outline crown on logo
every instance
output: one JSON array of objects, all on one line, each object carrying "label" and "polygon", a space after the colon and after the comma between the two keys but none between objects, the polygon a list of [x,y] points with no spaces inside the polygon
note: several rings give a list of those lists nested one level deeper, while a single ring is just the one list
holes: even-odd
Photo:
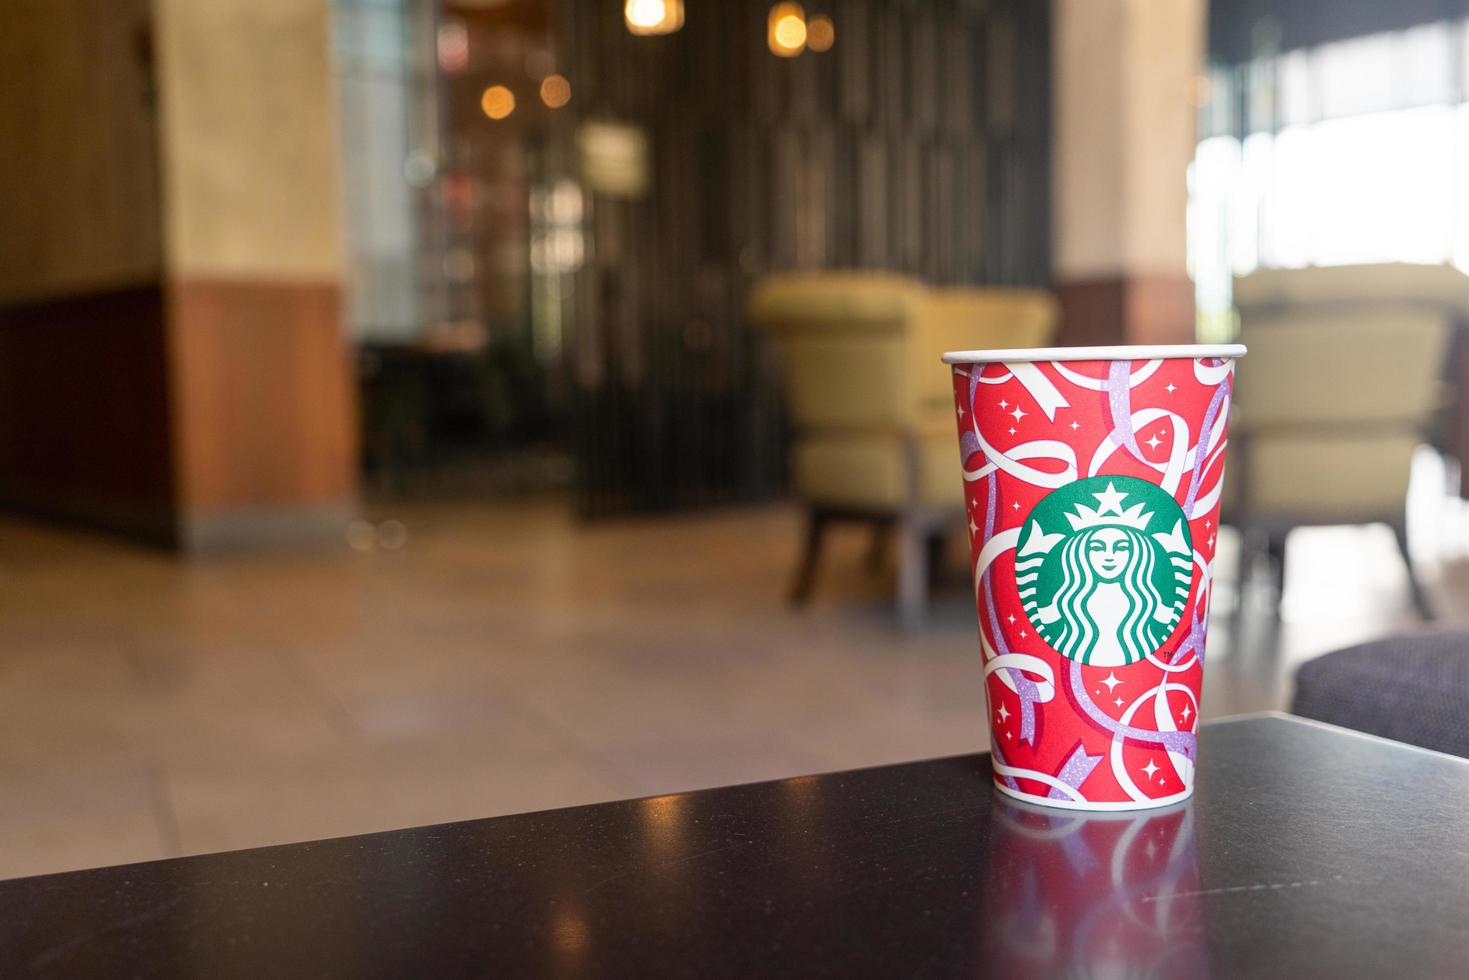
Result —
[{"label": "crown on logo", "polygon": [[1096,510],[1077,503],[1075,514],[1069,513],[1065,515],[1074,532],[1100,526],[1124,526],[1145,532],[1153,518],[1153,514],[1145,509],[1145,502],[1140,502],[1125,510],[1121,506],[1128,493],[1116,491],[1114,483],[1109,482],[1105,491],[1093,494],[1099,503]]}]

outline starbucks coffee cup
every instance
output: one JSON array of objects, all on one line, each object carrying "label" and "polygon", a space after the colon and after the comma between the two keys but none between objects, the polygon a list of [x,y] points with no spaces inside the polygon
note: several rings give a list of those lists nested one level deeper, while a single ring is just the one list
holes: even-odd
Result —
[{"label": "starbucks coffee cup", "polygon": [[1243,345],[1035,349],[947,353],[942,359],[952,366],[996,787],[1010,796],[1048,806],[1096,811],[1164,806],[1192,795],[1201,686],[1234,365]]}]

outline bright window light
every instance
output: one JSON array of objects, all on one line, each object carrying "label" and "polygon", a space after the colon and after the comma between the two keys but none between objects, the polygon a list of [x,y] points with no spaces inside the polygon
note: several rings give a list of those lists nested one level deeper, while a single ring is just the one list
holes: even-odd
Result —
[{"label": "bright window light", "polygon": [[[1389,262],[1452,263],[1469,272],[1469,103],[1463,103],[1469,72],[1469,21],[1437,24],[1289,52],[1236,70],[1215,72],[1214,98],[1229,101],[1206,108],[1204,120],[1215,132],[1199,142],[1189,176],[1189,263],[1195,284],[1201,334],[1218,335],[1231,304],[1232,279],[1261,267],[1283,268]],[[1229,119],[1229,106],[1247,105],[1252,127],[1242,139],[1227,133],[1240,127]]]}]

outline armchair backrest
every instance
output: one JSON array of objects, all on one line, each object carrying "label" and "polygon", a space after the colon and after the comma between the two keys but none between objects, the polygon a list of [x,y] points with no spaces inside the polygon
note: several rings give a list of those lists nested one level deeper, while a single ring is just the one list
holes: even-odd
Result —
[{"label": "armchair backrest", "polygon": [[1234,304],[1244,311],[1310,306],[1360,304],[1406,304],[1463,310],[1469,302],[1469,278],[1453,266],[1409,263],[1383,263],[1377,264],[1261,270],[1234,281]]},{"label": "armchair backrest", "polygon": [[1048,291],[1033,289],[984,287],[949,287],[933,289],[927,298],[912,353],[915,360],[913,371],[921,410],[950,412],[954,404],[951,373],[940,364],[938,371],[933,369],[938,356],[946,351],[985,349],[1020,349],[1050,346],[1060,317],[1057,301]]},{"label": "armchair backrest", "polygon": [[1263,271],[1236,281],[1234,294],[1241,313],[1242,340],[1250,350],[1248,369],[1238,373],[1236,400],[1244,429],[1331,423],[1424,426],[1441,403],[1441,384],[1452,329],[1469,301],[1469,278],[1448,266],[1387,264]]},{"label": "armchair backrest", "polygon": [[796,426],[807,429],[847,429],[898,428],[913,418],[914,395],[911,385],[909,343],[928,291],[921,282],[904,276],[874,272],[813,272],[773,274],[757,284],[750,297],[751,320],[771,333],[780,351],[788,409]]},{"label": "armchair backrest", "polygon": [[938,359],[945,350],[1044,346],[1052,336],[1058,317],[1052,296],[1039,290],[980,288],[931,289],[913,278],[880,272],[809,272],[772,275],[755,286],[750,303],[750,318],[774,337],[781,355],[788,406],[795,424],[802,429],[850,430],[897,429],[927,418],[946,417],[952,410],[951,376]]},{"label": "armchair backrest", "polygon": [[1400,525],[1414,450],[1423,440],[1442,401],[1449,342],[1463,306],[1468,280],[1453,269],[1415,266],[1371,266],[1273,271],[1241,279],[1235,287],[1249,357],[1236,376],[1233,462],[1226,472],[1226,502],[1235,521],[1284,521],[1293,524],[1383,520]]},{"label": "armchair backrest", "polygon": [[1441,402],[1441,380],[1453,320],[1444,310],[1373,306],[1347,309],[1284,311],[1243,316],[1241,341],[1249,348],[1248,370],[1238,372],[1235,399],[1243,429],[1249,430],[1330,424],[1345,427],[1358,424],[1424,426]]}]

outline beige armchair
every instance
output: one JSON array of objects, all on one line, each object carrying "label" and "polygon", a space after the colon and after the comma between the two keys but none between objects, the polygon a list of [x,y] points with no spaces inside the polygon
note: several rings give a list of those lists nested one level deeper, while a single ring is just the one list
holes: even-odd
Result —
[{"label": "beige armchair", "polygon": [[749,311],[754,322],[772,334],[781,355],[788,410],[796,431],[791,458],[793,485],[809,511],[806,540],[791,593],[794,602],[803,602],[812,591],[826,526],[839,519],[874,523],[874,556],[879,556],[885,530],[895,525],[900,539],[898,607],[906,624],[920,621],[926,603],[930,549],[946,530],[963,522],[964,503],[950,373],[937,359],[944,350],[1041,346],[1050,339],[1056,319],[1055,301],[1046,293],[1028,290],[967,288],[931,290],[916,279],[877,272],[784,273],[766,278],[753,291]]},{"label": "beige armchair", "polygon": [[1411,459],[1444,402],[1444,378],[1451,335],[1469,297],[1469,279],[1448,266],[1378,265],[1260,272],[1235,282],[1235,298],[1250,359],[1237,376],[1224,520],[1240,528],[1246,544],[1240,562],[1241,587],[1263,550],[1269,558],[1278,594],[1284,586],[1285,539],[1292,528],[1305,525],[1384,523],[1392,528],[1407,569],[1412,597],[1424,619],[1434,614],[1407,551],[1405,506]]}]

